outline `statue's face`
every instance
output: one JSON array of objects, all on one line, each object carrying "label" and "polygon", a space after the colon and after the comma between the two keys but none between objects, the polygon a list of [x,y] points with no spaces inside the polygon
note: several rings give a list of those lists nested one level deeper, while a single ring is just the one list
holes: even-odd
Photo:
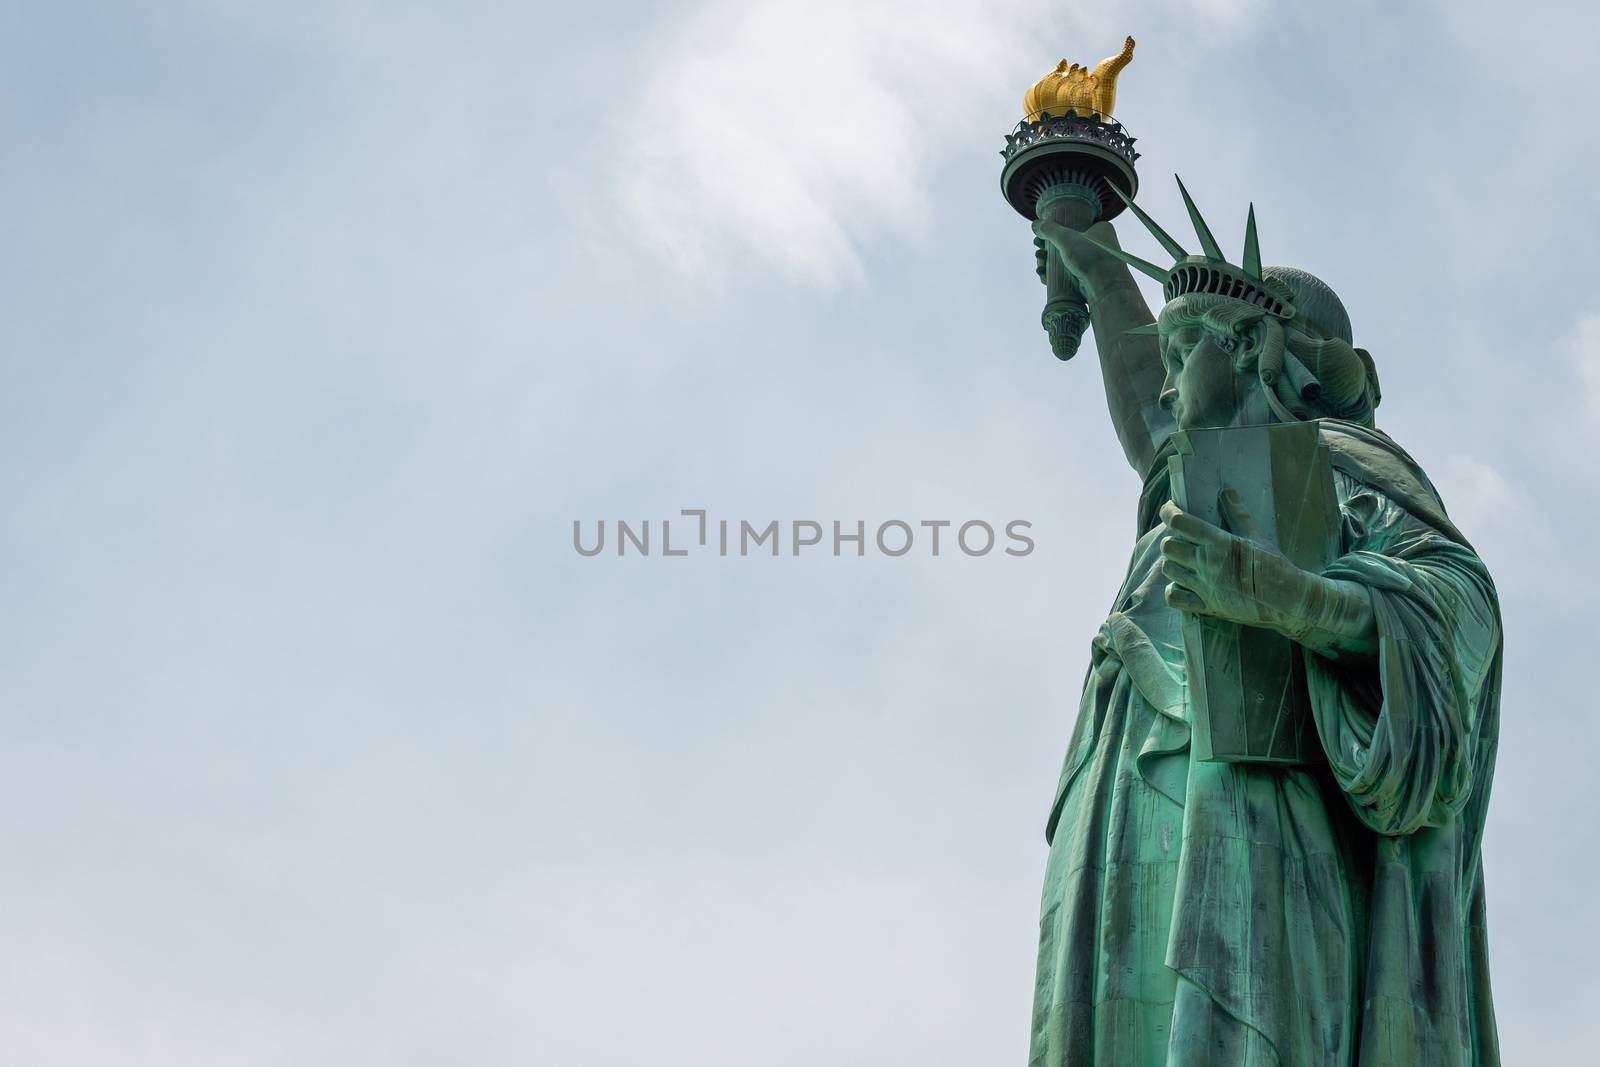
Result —
[{"label": "statue's face", "polygon": [[1159,401],[1173,413],[1178,429],[1266,424],[1271,421],[1271,411],[1261,391],[1250,347],[1258,343],[1252,339],[1220,335],[1198,321],[1179,322],[1170,330],[1163,330],[1159,341],[1166,375]]}]

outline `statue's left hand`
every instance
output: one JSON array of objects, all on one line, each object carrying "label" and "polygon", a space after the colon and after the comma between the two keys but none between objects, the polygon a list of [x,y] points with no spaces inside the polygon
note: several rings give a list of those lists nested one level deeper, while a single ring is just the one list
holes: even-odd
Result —
[{"label": "statue's left hand", "polygon": [[1376,645],[1376,632],[1370,599],[1363,587],[1304,571],[1261,540],[1238,492],[1229,487],[1220,494],[1219,507],[1227,530],[1182,511],[1169,501],[1159,513],[1169,532],[1161,546],[1163,572],[1170,582],[1165,591],[1167,602],[1179,610],[1274,630],[1328,656],[1342,652],[1369,653]]},{"label": "statue's left hand", "polygon": [[1300,606],[1309,575],[1274,550],[1256,541],[1256,527],[1235,489],[1224,489],[1218,503],[1228,529],[1221,528],[1182,511],[1170,501],[1159,512],[1170,533],[1161,546],[1163,573],[1171,581],[1166,590],[1167,602],[1180,610],[1222,618],[1245,625],[1277,628]]}]

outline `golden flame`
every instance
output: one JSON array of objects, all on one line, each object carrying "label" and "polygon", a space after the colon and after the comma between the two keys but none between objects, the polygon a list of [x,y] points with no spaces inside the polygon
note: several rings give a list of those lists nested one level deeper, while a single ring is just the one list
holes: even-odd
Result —
[{"label": "golden flame", "polygon": [[1112,115],[1115,102],[1117,76],[1131,60],[1135,44],[1131,36],[1126,38],[1122,49],[1117,55],[1104,59],[1092,70],[1064,59],[1051,71],[1033,85],[1023,97],[1024,118],[1033,122],[1042,114],[1061,115],[1071,112],[1083,117],[1104,118]]}]

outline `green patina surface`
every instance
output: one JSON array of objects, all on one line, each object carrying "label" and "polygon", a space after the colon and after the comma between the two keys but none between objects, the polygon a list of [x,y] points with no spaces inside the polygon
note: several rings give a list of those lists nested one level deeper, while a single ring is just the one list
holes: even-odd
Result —
[{"label": "green patina surface", "polygon": [[[1487,571],[1416,463],[1374,424],[1379,391],[1373,358],[1353,346],[1349,320],[1333,291],[1303,271],[1260,266],[1253,216],[1242,266],[1229,265],[1191,205],[1203,254],[1193,257],[1146,220],[1177,263],[1168,271],[1122,253],[1108,222],[1079,231],[1045,217],[1034,225],[1052,269],[1064,272],[1090,311],[1108,404],[1128,461],[1143,479],[1133,554],[1109,616],[1094,636],[1082,699],[1049,819],[1030,1063],[1034,1065],[1469,1065],[1499,1063],[1488,975],[1480,846],[1498,733],[1502,633],[1495,590]],[[1321,488],[1328,563],[1303,568],[1281,551],[1272,532],[1311,522],[1284,466],[1306,459],[1234,462],[1225,448],[1184,446],[1185,434],[1294,423],[1316,427],[1311,454],[1332,471],[1331,497]],[[1250,670],[1287,671],[1234,651],[1216,626],[1291,641],[1296,661],[1286,683],[1310,718],[1305,749],[1269,762],[1211,737],[1253,736]],[[1128,263],[1164,280],[1166,301],[1157,322],[1131,278]],[[1202,619],[1209,627],[1205,671],[1191,670],[1184,629]],[[1173,455],[1191,496],[1188,512],[1174,504]],[[1223,488],[1201,508],[1191,498],[1206,485]],[[1210,721],[1195,723],[1197,696]]]}]

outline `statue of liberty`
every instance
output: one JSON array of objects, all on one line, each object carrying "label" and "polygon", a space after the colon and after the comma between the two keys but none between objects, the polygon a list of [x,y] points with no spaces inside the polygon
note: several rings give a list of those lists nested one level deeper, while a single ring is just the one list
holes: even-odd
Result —
[{"label": "statue of liberty", "polygon": [[[1252,207],[1239,265],[1229,263],[1185,189],[1200,254],[1191,254],[1134,205],[1132,210],[1176,263],[1165,269],[1122,251],[1107,221],[1082,232],[1044,217],[1033,226],[1046,257],[1075,284],[1089,310],[1112,421],[1129,463],[1143,481],[1132,558],[1108,617],[1094,636],[1078,715],[1047,822],[1049,850],[1043,895],[1030,1059],[1032,1067],[1099,1065],[1498,1065],[1488,970],[1480,848],[1496,750],[1502,643],[1497,596],[1489,574],[1420,467],[1374,423],[1381,392],[1373,359],[1355,346],[1347,311],[1329,286],[1298,268],[1262,266]],[[1314,422],[1333,472],[1336,550],[1329,566],[1303,570],[1275,549],[1233,486],[1219,492],[1220,525],[1175,505],[1168,460],[1185,430]],[[1196,617],[1271,631],[1294,643],[1316,757],[1300,763],[1204,760],[1195,754],[1192,689],[1207,680],[1187,674],[1183,625]],[[1131,278],[1130,265],[1161,281],[1166,302],[1154,316]]]}]

